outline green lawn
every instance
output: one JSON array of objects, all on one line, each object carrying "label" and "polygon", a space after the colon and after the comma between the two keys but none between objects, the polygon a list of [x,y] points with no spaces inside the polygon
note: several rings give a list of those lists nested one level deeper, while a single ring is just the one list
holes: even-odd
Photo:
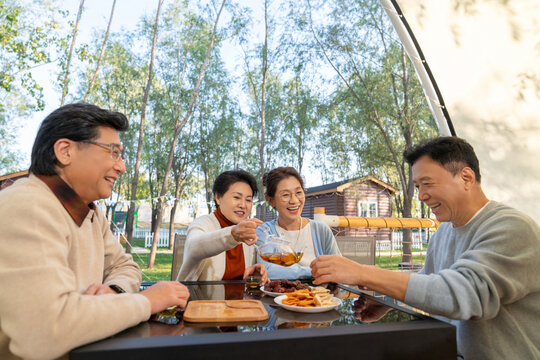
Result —
[{"label": "green lawn", "polygon": [[[393,270],[397,270],[399,269],[398,265],[401,261],[401,255],[395,255],[393,256],[376,256],[375,262],[376,266],[387,269]],[[413,255],[413,262],[423,265],[425,260],[425,255]]]},{"label": "green lawn", "polygon": [[155,261],[155,269],[147,269],[148,260],[149,254],[133,254],[134,259],[140,267],[142,271],[143,275],[143,281],[151,281],[170,280],[171,269],[172,259],[172,254],[166,253],[165,254],[157,253]]},{"label": "green lawn", "polygon": [[[135,238],[134,237],[132,246],[134,247],[138,247],[143,248],[145,247],[145,242],[144,238]],[[125,249],[125,244],[124,247]],[[161,249],[163,248],[158,248]]]},{"label": "green lawn", "polygon": [[[133,253],[132,255],[134,260],[139,266],[143,274],[143,281],[151,281],[170,280],[171,267],[172,261],[172,253],[160,253],[156,254],[155,267],[154,269],[147,269],[148,260],[149,254],[145,254]],[[144,248],[144,238],[133,238],[133,248]],[[125,249],[126,245],[123,245]]]},{"label": "green lawn", "polygon": [[[166,253],[156,253],[155,269],[147,269],[148,258],[149,254],[133,254],[133,257],[140,267],[143,273],[143,281],[151,281],[170,280],[170,276],[172,260],[172,254]],[[401,256],[395,255],[397,256],[376,256],[376,265],[382,268],[393,270],[399,270],[398,264],[401,262]],[[413,263],[424,264],[425,256],[421,255],[413,256]]]},{"label": "green lawn", "polygon": [[132,246],[135,247],[144,247],[145,244],[143,243],[145,242],[144,238],[135,238],[134,237]]}]

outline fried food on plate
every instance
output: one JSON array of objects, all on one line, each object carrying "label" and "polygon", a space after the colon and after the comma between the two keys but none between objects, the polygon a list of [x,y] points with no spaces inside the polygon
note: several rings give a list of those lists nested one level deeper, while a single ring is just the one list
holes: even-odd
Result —
[{"label": "fried food on plate", "polygon": [[318,286],[310,289],[311,294],[315,295],[318,294],[329,294],[330,292],[330,290],[326,288],[319,286]]},{"label": "fried food on plate", "polygon": [[334,305],[335,303],[330,294],[326,293],[322,294],[315,294],[314,297],[314,301],[317,307],[318,306],[327,306]]},{"label": "fried food on plate", "polygon": [[298,290],[291,293],[287,293],[287,298],[282,300],[282,304],[294,306],[309,307],[324,306],[335,305],[334,301],[331,294],[329,294],[329,290],[322,287],[317,287],[310,290],[306,289]]}]

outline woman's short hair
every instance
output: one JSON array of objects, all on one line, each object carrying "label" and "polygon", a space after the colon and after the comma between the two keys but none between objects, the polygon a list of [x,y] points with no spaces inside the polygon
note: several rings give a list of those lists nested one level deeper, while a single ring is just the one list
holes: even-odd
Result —
[{"label": "woman's short hair", "polygon": [[263,179],[263,184],[266,188],[266,196],[272,198],[274,197],[277,189],[277,187],[280,181],[287,178],[292,177],[296,178],[299,182],[302,188],[304,189],[304,182],[301,176],[295,168],[291,167],[278,167],[264,174]]},{"label": "woman's short hair", "polygon": [[57,159],[54,152],[54,145],[58,139],[66,138],[75,141],[93,140],[99,137],[99,132],[98,127],[103,126],[113,128],[118,131],[126,131],[129,127],[129,122],[124,114],[103,109],[91,104],[83,103],[76,103],[63,106],[55,110],[45,118],[41,124],[34,142],[31,154],[31,163],[29,171],[34,174],[39,175],[54,175],[57,173],[55,167],[57,163]]},{"label": "woman's short hair", "polygon": [[214,202],[217,209],[218,205],[215,199],[215,195],[223,196],[229,189],[232,184],[239,182],[243,182],[250,186],[254,198],[258,193],[257,181],[254,176],[248,172],[239,168],[238,170],[234,170],[226,171],[218,175],[215,180],[213,186],[212,190],[214,197]]}]

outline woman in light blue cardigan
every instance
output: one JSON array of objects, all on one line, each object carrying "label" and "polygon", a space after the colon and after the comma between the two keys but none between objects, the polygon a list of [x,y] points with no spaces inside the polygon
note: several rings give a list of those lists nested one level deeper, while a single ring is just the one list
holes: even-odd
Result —
[{"label": "woman in light blue cardigan", "polygon": [[299,263],[286,267],[266,262],[257,255],[257,262],[264,264],[267,270],[269,279],[294,279],[311,277],[310,262],[320,255],[340,254],[335,238],[329,226],[320,222],[300,217],[305,201],[304,187],[303,180],[298,172],[293,167],[279,167],[265,174],[264,181],[266,188],[266,198],[270,205],[278,211],[278,219],[264,223],[257,228],[258,245],[262,245],[265,241],[268,233],[288,240],[292,248],[296,250],[303,250],[304,254]]}]

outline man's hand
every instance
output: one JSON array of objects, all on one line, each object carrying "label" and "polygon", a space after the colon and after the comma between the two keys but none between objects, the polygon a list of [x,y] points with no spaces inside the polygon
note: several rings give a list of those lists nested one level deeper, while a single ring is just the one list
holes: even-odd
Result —
[{"label": "man's hand", "polygon": [[250,275],[260,275],[261,277],[261,285],[265,284],[265,283],[269,282],[269,280],[267,276],[267,272],[265,266],[262,264],[256,264],[247,268],[246,269],[244,273],[243,279],[245,279]]},{"label": "man's hand", "polygon": [[330,282],[345,284],[353,284],[364,285],[360,283],[359,275],[362,270],[361,265],[344,257],[337,255],[322,255],[311,262],[310,266],[312,270],[312,274],[315,279],[313,283],[318,284]]},{"label": "man's hand", "polygon": [[150,301],[151,307],[151,313],[153,314],[166,309],[172,306],[176,306],[180,308],[184,308],[190,295],[187,287],[179,282],[173,281],[161,281],[148,288],[139,293],[143,295]]},{"label": "man's hand", "polygon": [[373,290],[401,301],[405,299],[406,292],[410,274],[406,273],[395,272],[373,266],[360,264],[339,255],[321,255],[310,264],[314,278],[314,284],[319,284],[327,282],[334,282],[344,284],[353,284],[358,285],[365,290]]},{"label": "man's hand", "polygon": [[83,294],[86,295],[94,295],[113,294],[118,294],[107,285],[95,283],[92,283],[86,290]]},{"label": "man's hand", "polygon": [[257,241],[256,228],[264,222],[256,218],[249,219],[243,220],[232,228],[231,233],[235,241],[244,243],[247,245],[254,245]]},{"label": "man's hand", "polygon": [[353,304],[352,308],[354,312],[354,316],[355,318],[367,323],[377,321],[383,317],[388,312],[393,309],[390,307],[372,300],[361,297],[360,296]]}]

